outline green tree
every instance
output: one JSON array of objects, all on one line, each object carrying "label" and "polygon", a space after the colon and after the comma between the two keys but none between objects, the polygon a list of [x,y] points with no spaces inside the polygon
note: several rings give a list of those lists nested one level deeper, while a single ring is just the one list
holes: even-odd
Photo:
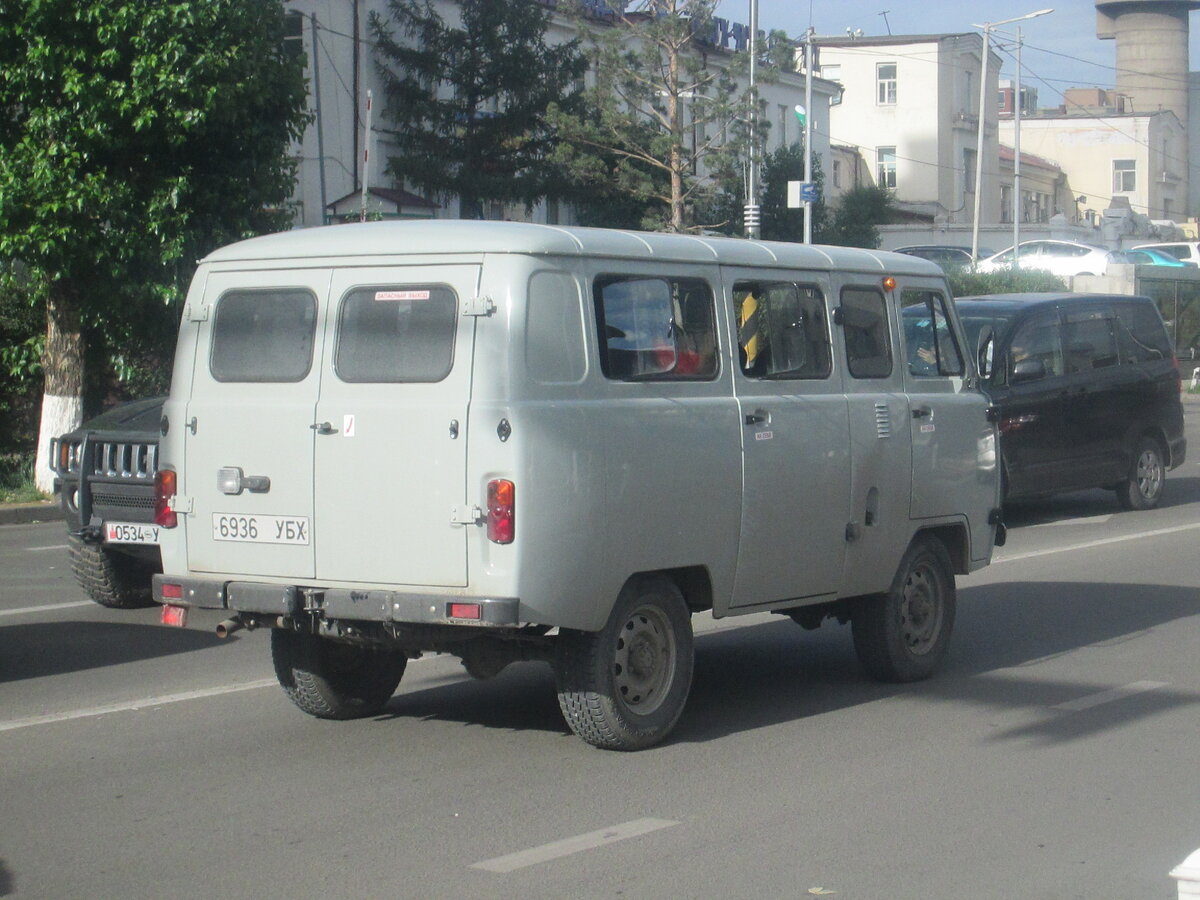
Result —
[{"label": "green tree", "polygon": [[[641,0],[637,2],[607,1],[608,14],[596,16],[596,5],[562,2],[558,8],[574,17],[591,58],[595,82],[587,93],[589,112],[580,115],[557,110],[554,120],[562,139],[558,157],[582,184],[595,184],[600,174],[618,189],[662,217],[642,224],[678,232],[714,225],[697,220],[697,211],[718,207],[717,194],[741,179],[752,138],[762,145],[768,127],[763,116],[753,130],[746,114],[753,100],[743,84],[749,58],[747,53],[728,54],[703,39],[712,32],[714,12],[721,0]],[[764,44],[762,79],[773,77],[769,62],[780,54]]]},{"label": "green tree", "polygon": [[199,255],[224,242],[286,225],[290,217],[283,206],[294,184],[294,162],[288,150],[306,122],[302,61],[282,50],[284,14],[279,0],[24,0],[0,3],[0,260],[19,260],[44,289],[46,328],[43,357],[44,385],[37,471],[40,481],[47,470],[42,459],[52,435],[79,424],[88,333],[133,334],[165,316],[164,305],[177,299],[183,274]]},{"label": "green tree", "polygon": [[880,238],[877,226],[891,223],[894,209],[891,192],[885,188],[874,185],[855,187],[843,194],[834,210],[828,230],[824,236],[824,242],[837,245],[875,249],[879,246]]},{"label": "green tree", "polygon": [[[768,156],[763,165],[763,190],[761,204],[761,232],[763,239],[798,242],[803,240],[805,209],[787,207],[787,195],[788,181],[804,181],[804,149],[802,141],[779,147]],[[812,238],[815,243],[828,243],[828,208],[822,198],[812,205]],[[812,162],[813,181],[817,186],[820,198],[824,196],[824,178],[819,155],[814,154]]]},{"label": "green tree", "polygon": [[383,116],[389,124],[385,131],[397,152],[389,158],[388,172],[396,179],[438,196],[458,195],[462,218],[480,218],[484,201],[533,203],[544,197],[557,197],[565,190],[560,171],[548,162],[556,138],[545,117],[551,103],[575,112],[586,62],[575,41],[549,47],[544,40],[551,15],[545,7],[527,0],[460,0],[461,25],[446,24],[430,0],[388,0],[389,18],[372,13],[369,26],[377,48],[376,62],[384,85]]}]

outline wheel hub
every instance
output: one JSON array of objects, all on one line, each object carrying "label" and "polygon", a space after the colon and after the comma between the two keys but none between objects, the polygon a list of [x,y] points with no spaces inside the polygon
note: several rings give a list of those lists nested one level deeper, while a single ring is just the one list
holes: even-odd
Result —
[{"label": "wheel hub", "polygon": [[928,652],[935,645],[940,628],[942,615],[935,575],[923,566],[912,573],[905,585],[900,611],[902,640],[912,654],[921,655]]},{"label": "wheel hub", "polygon": [[643,607],[630,616],[618,634],[613,670],[615,687],[621,699],[630,710],[642,714],[649,714],[661,705],[672,676],[675,652],[671,631],[659,610]]}]

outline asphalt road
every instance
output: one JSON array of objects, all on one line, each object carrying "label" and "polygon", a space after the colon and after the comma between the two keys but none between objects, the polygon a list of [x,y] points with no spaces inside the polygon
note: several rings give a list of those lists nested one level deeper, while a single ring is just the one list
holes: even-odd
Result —
[{"label": "asphalt road", "polygon": [[697,621],[697,672],[688,708],[669,744],[633,755],[594,750],[570,735],[560,718],[548,666],[514,665],[490,682],[471,681],[452,658],[415,661],[384,715],[360,722],[315,721],[294,709],[274,683],[266,634],[241,632],[222,642],[213,633],[217,615],[195,614],[186,630],[159,627],[156,610],[112,611],[89,604],[69,577],[62,523],[0,527],[0,895],[19,898],[642,897],[1033,898],[1174,898],[1169,871],[1200,845],[1200,514],[1200,436],[1190,415],[1191,461],[1169,476],[1166,504],[1152,513],[1120,513],[1111,493],[1086,492],[1012,509],[1010,540],[991,567],[959,581],[959,616],[948,664],[931,682],[899,687],[872,683],[857,668],[847,628],[831,625],[810,633],[777,616]]}]

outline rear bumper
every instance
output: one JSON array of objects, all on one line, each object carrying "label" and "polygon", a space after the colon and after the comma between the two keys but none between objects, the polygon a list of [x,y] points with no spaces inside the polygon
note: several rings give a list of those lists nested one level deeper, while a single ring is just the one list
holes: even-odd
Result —
[{"label": "rear bumper", "polygon": [[[511,628],[521,625],[518,599],[375,590],[354,590],[154,575],[153,596],[159,603],[197,608],[230,610],[242,613],[288,616],[307,614],[330,620]],[[478,606],[478,618],[451,615],[452,607],[463,604]],[[164,596],[164,584],[171,587]]]},{"label": "rear bumper", "polygon": [[1175,469],[1186,461],[1187,449],[1187,441],[1185,437],[1181,436],[1176,440],[1171,441],[1169,449],[1170,455],[1170,461],[1169,465],[1170,469]]}]

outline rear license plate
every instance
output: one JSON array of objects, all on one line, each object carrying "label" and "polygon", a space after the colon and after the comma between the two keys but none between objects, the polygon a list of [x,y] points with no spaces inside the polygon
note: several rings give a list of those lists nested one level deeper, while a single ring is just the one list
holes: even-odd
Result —
[{"label": "rear license plate", "polygon": [[293,517],[262,515],[247,515],[212,513],[213,539],[219,541],[303,545],[309,544],[309,519],[305,517]]},{"label": "rear license plate", "polygon": [[104,528],[105,541],[109,543],[141,544],[146,545],[158,545],[160,541],[161,526],[134,523],[106,522]]}]

